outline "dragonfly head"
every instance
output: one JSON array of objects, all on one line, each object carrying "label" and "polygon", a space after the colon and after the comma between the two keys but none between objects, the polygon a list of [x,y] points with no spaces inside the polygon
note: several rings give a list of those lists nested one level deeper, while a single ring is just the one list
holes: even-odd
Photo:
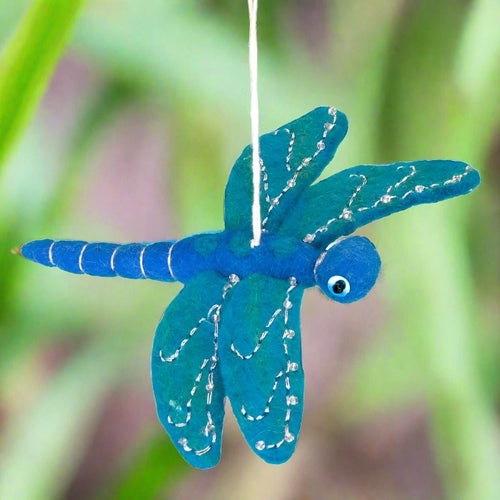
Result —
[{"label": "dragonfly head", "polygon": [[367,238],[359,236],[353,236],[336,241],[328,246],[317,260],[314,271],[316,283],[329,298],[342,303],[348,303],[356,301],[365,296],[375,284],[379,273],[381,262],[379,255],[375,247]]}]

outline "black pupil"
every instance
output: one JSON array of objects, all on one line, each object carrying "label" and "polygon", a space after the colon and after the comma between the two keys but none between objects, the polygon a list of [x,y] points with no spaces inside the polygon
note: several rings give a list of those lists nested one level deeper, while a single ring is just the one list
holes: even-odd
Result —
[{"label": "black pupil", "polygon": [[333,293],[337,294],[341,294],[344,290],[346,288],[346,284],[344,280],[337,280],[333,286]]}]

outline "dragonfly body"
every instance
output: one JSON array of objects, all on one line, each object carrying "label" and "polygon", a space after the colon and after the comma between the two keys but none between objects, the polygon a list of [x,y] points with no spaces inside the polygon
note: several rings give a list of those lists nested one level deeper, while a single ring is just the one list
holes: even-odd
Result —
[{"label": "dragonfly body", "polygon": [[229,399],[240,428],[254,452],[270,463],[281,463],[289,459],[296,446],[302,419],[304,379],[301,358],[300,331],[300,306],[304,289],[316,285],[329,297],[339,302],[352,302],[365,296],[375,284],[381,264],[376,248],[366,237],[350,236],[356,229],[375,220],[422,203],[432,203],[468,193],[479,185],[479,173],[464,162],[448,160],[425,160],[378,165],[361,165],[341,171],[319,182],[314,182],[330,162],[347,131],[347,118],[335,108],[320,107],[260,138],[261,181],[260,204],[263,235],[261,245],[252,249],[252,149],[246,147],[233,167],[226,187],[224,207],[225,231],[195,235],[176,241],[125,244],[40,240],[27,243],[17,251],[30,260],[78,274],[182,282],[186,285],[168,307],[156,331],[153,347],[151,369],[158,416],[178,450],[190,464],[202,468],[214,467],[220,458],[225,398]]},{"label": "dragonfly body", "polygon": [[214,271],[226,277],[233,275],[243,278],[255,273],[266,274],[277,279],[287,279],[293,276],[301,285],[308,287],[315,286],[314,268],[320,252],[310,245],[298,239],[265,233],[259,246],[254,248],[250,247],[248,234],[226,231],[197,234],[183,239],[148,243],[119,244],[102,242],[92,243],[81,241],[44,239],[30,242],[20,247],[20,252],[25,258],[50,267],[55,267],[71,273],[105,277],[122,277],[132,279],[149,279],[168,282],[177,281],[186,283],[201,273],[207,271]]}]

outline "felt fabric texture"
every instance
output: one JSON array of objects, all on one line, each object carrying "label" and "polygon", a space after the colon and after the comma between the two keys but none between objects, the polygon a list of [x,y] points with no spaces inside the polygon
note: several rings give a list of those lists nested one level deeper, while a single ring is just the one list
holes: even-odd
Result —
[{"label": "felt fabric texture", "polygon": [[113,277],[118,275],[116,269],[111,264],[112,259],[116,257],[120,245],[111,243],[87,243],[82,253],[76,257],[82,272],[89,275],[105,277]]},{"label": "felt fabric texture", "polygon": [[202,272],[214,270],[225,276],[236,274],[241,278],[245,278],[255,273],[259,273],[286,280],[293,275],[302,284],[309,287],[315,285],[314,272],[315,263],[319,253],[315,248],[295,238],[267,233],[263,234],[261,245],[255,248],[251,247],[248,233],[224,231],[216,233],[204,233],[191,236],[176,242],[172,249],[170,257],[170,266],[173,274],[178,281],[186,283]]},{"label": "felt fabric texture", "polygon": [[189,282],[200,273],[212,270],[216,270],[213,265],[213,257],[221,241],[222,233],[206,233],[202,235],[193,235],[178,241],[174,245],[171,250],[169,262],[172,273],[176,280],[185,283]]},{"label": "felt fabric texture", "polygon": [[287,279],[293,275],[302,284],[309,287],[315,285],[314,272],[315,263],[319,253],[315,248],[295,238],[265,233],[263,235],[261,245],[255,248],[251,248],[248,233],[224,231],[216,233],[202,233],[185,238],[176,242],[171,251],[169,261],[173,276],[180,282],[187,283],[200,273],[214,270],[225,276],[236,274],[242,279],[256,273],[260,273],[281,279]]},{"label": "felt fabric texture", "polygon": [[222,277],[219,273],[205,272],[191,280],[169,306],[156,330],[152,356],[152,379],[159,418],[178,450],[190,464],[200,468],[209,468],[217,464],[220,458],[224,410],[224,396],[228,396],[243,434],[254,451],[269,463],[281,463],[289,459],[296,446],[302,417],[304,383],[301,356],[300,327],[300,308],[304,287],[292,282],[255,274],[244,280]]},{"label": "felt fabric texture", "polygon": [[[260,137],[260,144],[262,165],[261,188],[261,211],[262,227],[269,232],[275,232],[289,214],[305,189],[317,178],[332,159],[338,146],[347,133],[347,118],[343,113],[332,107],[318,107],[301,117],[288,123],[274,131]],[[230,174],[225,193],[224,213],[226,230],[252,232],[252,150],[250,144],[244,150],[236,162]]]},{"label": "felt fabric texture", "polygon": [[252,250],[246,233],[240,232],[236,233],[225,231],[224,232],[196,234],[178,241],[168,241],[153,243],[134,243],[121,245],[114,243],[90,243],[83,241],[68,241],[38,240],[27,243],[21,247],[21,253],[25,258],[50,267],[55,267],[74,273],[105,277],[113,277],[118,276],[131,279],[150,279],[162,281],[179,281],[186,284],[200,273],[214,270],[225,276],[235,274],[242,278],[259,273],[286,280],[292,275],[304,286],[310,287],[315,285],[314,268],[320,252],[310,245],[295,238],[265,233],[260,246]]},{"label": "felt fabric texture", "polygon": [[[142,271],[141,272],[140,258],[143,247],[143,245],[139,243],[131,243],[133,244],[122,245],[118,246],[115,253],[114,252],[113,267],[117,276],[132,279],[139,279],[144,278]],[[82,258],[83,260],[84,254]]]},{"label": "felt fabric texture", "polygon": [[21,246],[20,253],[27,259],[49,267],[57,267],[65,271],[77,274],[85,274],[102,277],[120,277],[132,279],[152,279],[160,281],[174,281],[169,269],[167,260],[170,248],[176,242],[167,241],[152,243],[135,243],[122,245],[114,243],[91,243],[83,241],[46,239],[32,241]]},{"label": "felt fabric texture", "polygon": [[261,245],[251,248],[247,233],[240,232],[236,233],[224,232],[224,237],[215,254],[214,268],[224,275],[236,274],[243,279],[257,273],[287,281],[289,277],[294,276],[301,285],[310,287],[315,285],[314,272],[315,263],[320,253],[311,246],[294,238],[284,237],[268,233],[262,235]]},{"label": "felt fabric texture", "polygon": [[301,357],[300,322],[300,309],[304,288],[293,281],[278,279],[259,274],[254,274],[235,285],[230,298],[221,310],[221,320],[219,342],[220,348],[221,370],[226,392],[241,430],[252,450],[269,463],[279,464],[289,459],[296,447],[301,425],[304,397],[304,376]]},{"label": "felt fabric texture", "polygon": [[[374,245],[367,238],[359,236],[354,236],[340,240],[332,245],[320,258],[315,269],[315,275],[317,284],[328,297],[342,303],[348,303],[356,301],[366,296],[376,282],[379,273],[381,262],[379,255]],[[332,282],[342,281],[341,288],[337,294],[332,288]]]},{"label": "felt fabric texture", "polygon": [[175,281],[168,267],[168,258],[169,252],[175,241],[171,240],[147,244],[144,252],[142,261],[144,272],[148,279],[154,279],[152,280],[171,282]]},{"label": "felt fabric texture", "polygon": [[168,308],[156,331],[152,356],[152,378],[159,418],[182,456],[195,467],[206,468],[214,466],[219,460],[224,412],[224,395],[228,396],[241,429],[253,451],[269,463],[283,463],[293,454],[299,436],[303,404],[303,378],[300,341],[300,304],[305,287],[317,285],[328,297],[341,302],[352,302],[365,296],[375,283],[380,269],[380,258],[372,243],[360,236],[343,238],[369,222],[421,203],[432,203],[471,192],[480,182],[479,173],[462,161],[430,160],[352,167],[313,185],[334,154],[347,131],[347,118],[335,108],[320,107],[272,132],[261,137],[261,191],[262,245],[252,249],[252,186],[251,147],[247,146],[232,169],[225,192],[225,231],[190,236],[175,242],[116,244],[41,240],[28,243],[19,250],[23,256],[38,263],[76,273],[182,282],[186,285]]},{"label": "felt fabric texture", "polygon": [[278,232],[287,236],[294,235],[318,248],[323,248],[340,236],[350,234],[358,228],[378,219],[419,204],[433,203],[457,196],[467,194],[479,185],[480,179],[479,173],[464,162],[447,160],[424,160],[409,162],[400,162],[384,165],[361,165],[340,172],[312,186],[304,192],[293,211],[293,216],[284,219]]},{"label": "felt fabric texture", "polygon": [[54,241],[50,239],[44,239],[40,240],[35,240],[27,243],[21,246],[18,252],[25,258],[39,264],[50,267],[54,267],[55,265],[51,260],[49,254],[50,248]]},{"label": "felt fabric texture", "polygon": [[181,455],[193,466],[204,469],[215,466],[220,459],[225,395],[219,364],[219,348],[218,344],[221,334],[219,327],[222,308],[229,299],[232,286],[230,279],[212,271],[199,274],[186,285],[169,306],[157,328],[154,340],[151,365],[153,386],[159,418]]}]

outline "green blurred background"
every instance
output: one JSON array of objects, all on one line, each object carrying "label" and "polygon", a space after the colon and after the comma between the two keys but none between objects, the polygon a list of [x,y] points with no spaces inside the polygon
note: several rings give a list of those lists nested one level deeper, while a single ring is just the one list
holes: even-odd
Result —
[{"label": "green blurred background", "polygon": [[285,466],[271,466],[260,461],[245,444],[231,414],[227,416],[221,464],[212,471],[196,471],[182,461],[156,419],[149,372],[149,356],[154,330],[165,307],[180,289],[178,285],[73,276],[40,267],[9,254],[9,250],[27,240],[44,237],[128,242],[178,238],[193,232],[221,228],[223,191],[231,165],[250,137],[247,55],[247,3],[243,0],[151,0],[35,1],[30,12],[28,0],[0,0],[0,42],[5,50],[0,67],[0,435],[0,499],[266,498],[279,499],[500,499],[499,404],[500,319],[499,315],[500,7],[499,0],[261,0],[259,14],[261,132],[269,131],[321,104],[335,105],[350,118],[350,132],[326,175],[355,164],[442,157],[467,161],[481,171],[483,185],[469,196],[391,216],[362,230],[375,241],[383,260],[383,275],[369,298],[347,307],[332,303],[315,290],[307,292],[302,310],[306,400],[302,433],[296,454]]}]

